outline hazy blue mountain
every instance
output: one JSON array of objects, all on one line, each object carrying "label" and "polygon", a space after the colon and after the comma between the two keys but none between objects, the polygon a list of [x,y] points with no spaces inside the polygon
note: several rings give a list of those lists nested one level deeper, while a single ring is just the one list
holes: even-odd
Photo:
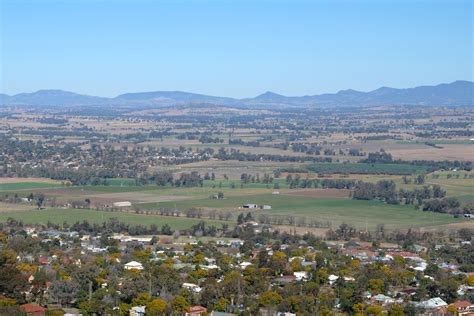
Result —
[{"label": "hazy blue mountain", "polygon": [[61,90],[40,90],[32,93],[22,93],[11,96],[6,96],[6,101],[4,102],[13,105],[30,105],[35,106],[39,105],[50,106],[75,105],[102,105],[109,99],[100,97],[84,95]]},{"label": "hazy blue mountain", "polygon": [[137,102],[145,102],[158,105],[163,104],[163,105],[168,104],[204,103],[221,104],[235,104],[238,100],[230,98],[224,97],[219,97],[200,94],[178,91],[155,91],[153,92],[128,93],[117,96],[114,100],[126,101],[130,103]]},{"label": "hazy blue mountain", "polygon": [[23,93],[11,96],[0,94],[0,103],[5,105],[64,106],[95,105],[100,106],[115,105],[160,107],[165,106],[195,104],[233,105],[248,106],[359,106],[392,105],[463,106],[474,106],[474,83],[470,81],[456,81],[452,83],[433,86],[423,86],[405,89],[399,89],[384,87],[368,92],[364,92],[352,90],[342,90],[336,93],[304,96],[286,96],[271,92],[266,92],[253,98],[237,99],[226,97],[221,97],[178,91],[163,91],[132,93],[123,94],[113,98],[108,98],[84,95],[60,90],[42,90],[32,93]]}]

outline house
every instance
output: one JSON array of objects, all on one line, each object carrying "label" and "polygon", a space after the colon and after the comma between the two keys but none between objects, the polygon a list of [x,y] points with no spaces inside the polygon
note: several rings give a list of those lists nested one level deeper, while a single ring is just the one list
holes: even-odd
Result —
[{"label": "house", "polygon": [[459,316],[468,315],[473,315],[474,313],[474,304],[466,300],[462,301],[458,301],[454,303],[450,304],[450,306],[453,306],[457,309],[458,313]]},{"label": "house", "polygon": [[268,210],[272,209],[271,205],[263,205],[262,204],[261,209]]},{"label": "house", "polygon": [[62,316],[81,316],[83,315],[80,309],[72,308],[63,308],[64,315]]},{"label": "house", "polygon": [[39,259],[38,257],[38,262],[43,265],[47,265],[50,264],[51,260],[47,258],[41,257]]},{"label": "house", "polygon": [[124,268],[127,270],[142,270],[144,269],[142,264],[136,261],[131,261],[124,265]]},{"label": "house", "polygon": [[245,270],[247,267],[252,265],[252,263],[248,262],[241,262],[243,263],[239,263],[241,264],[239,265],[242,270]]},{"label": "house", "polygon": [[328,276],[329,283],[330,285],[334,284],[339,278],[338,276],[332,274]]},{"label": "house", "polygon": [[131,308],[130,311],[129,315],[132,316],[145,316],[145,314],[146,306],[135,306]]},{"label": "house", "polygon": [[184,283],[183,282],[182,287],[191,291],[195,293],[197,293],[201,292],[202,288],[195,284],[191,283]]},{"label": "house", "polygon": [[422,301],[416,304],[417,307],[427,310],[438,309],[438,308],[447,307],[448,305],[445,301],[438,297],[436,297],[423,301]]},{"label": "house", "polygon": [[373,296],[371,299],[372,302],[382,306],[394,303],[396,301],[391,297],[387,296],[383,294],[380,294]]},{"label": "house", "polygon": [[23,304],[25,305],[21,305],[21,308],[26,311],[25,312],[27,316],[45,316],[46,314],[47,308],[45,308],[41,306],[33,304]]},{"label": "house", "polygon": [[307,271],[299,271],[297,272],[293,272],[293,274],[296,278],[297,281],[305,281],[309,279],[309,275]]},{"label": "house", "polygon": [[207,314],[207,308],[200,306],[193,306],[188,309],[188,310],[185,314],[185,316],[200,316],[204,314]]}]

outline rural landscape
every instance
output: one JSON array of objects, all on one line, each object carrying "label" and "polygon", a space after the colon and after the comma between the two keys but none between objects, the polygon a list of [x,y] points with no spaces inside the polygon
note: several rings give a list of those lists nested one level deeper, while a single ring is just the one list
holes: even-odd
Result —
[{"label": "rural landscape", "polygon": [[1,2],[0,115],[0,316],[333,316],[473,316],[474,312],[474,85],[472,78],[472,2],[460,0],[451,2],[299,1],[226,2],[212,1],[62,1],[42,0],[35,3],[7,0]]}]

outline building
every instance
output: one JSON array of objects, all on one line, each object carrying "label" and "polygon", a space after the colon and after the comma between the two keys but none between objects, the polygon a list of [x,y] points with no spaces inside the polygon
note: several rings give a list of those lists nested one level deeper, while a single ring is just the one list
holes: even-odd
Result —
[{"label": "building", "polygon": [[113,207],[131,207],[131,202],[127,201],[122,201],[120,202],[115,202],[113,203]]},{"label": "building", "polygon": [[45,308],[41,306],[33,304],[23,304],[25,305],[21,305],[22,308],[25,312],[27,316],[45,316],[46,314],[47,308]]},{"label": "building", "polygon": [[296,271],[298,272],[293,272],[293,274],[296,278],[297,281],[305,281],[309,279],[309,275],[308,271]]},{"label": "building", "polygon": [[191,291],[195,293],[197,293],[201,292],[202,288],[195,284],[191,283],[184,283],[183,282],[182,287]]},{"label": "building", "polygon": [[247,209],[257,209],[258,207],[258,205],[256,204],[245,204],[240,208]]},{"label": "building", "polygon": [[415,305],[417,305],[417,307],[427,310],[439,309],[440,308],[447,307],[448,305],[445,301],[438,297],[436,297],[423,301],[422,301]]},{"label": "building", "polygon": [[185,314],[185,316],[200,316],[204,314],[207,314],[207,308],[206,308],[202,306],[193,306],[188,309],[188,310]]},{"label": "building", "polygon": [[131,308],[130,311],[129,315],[132,316],[145,316],[145,314],[146,306],[135,306]]},{"label": "building", "polygon": [[453,303],[449,306],[453,306],[457,309],[458,313],[459,316],[470,315],[474,315],[474,304],[466,300],[462,301],[458,301],[454,303]]},{"label": "building", "polygon": [[127,270],[131,270],[135,269],[136,270],[142,270],[144,269],[142,264],[136,261],[132,261],[125,264],[124,268]]}]

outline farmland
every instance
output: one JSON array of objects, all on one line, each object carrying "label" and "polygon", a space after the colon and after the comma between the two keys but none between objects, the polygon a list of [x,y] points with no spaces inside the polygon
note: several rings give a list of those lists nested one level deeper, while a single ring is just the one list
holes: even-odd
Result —
[{"label": "farmland", "polygon": [[[87,219],[96,223],[114,216],[128,223],[143,225],[166,222],[177,228],[189,227],[200,220],[220,226],[223,222],[234,225],[239,214],[251,212],[254,220],[269,221],[268,215],[276,228],[295,225],[310,229],[334,229],[342,223],[348,223],[360,230],[373,230],[382,224],[389,230],[427,227],[442,225],[467,225],[466,220],[454,215],[472,207],[474,192],[472,166],[474,144],[468,136],[471,131],[468,109],[413,108],[403,107],[354,111],[350,109],[251,109],[200,105],[154,109],[118,107],[108,117],[99,111],[70,115],[46,108],[40,114],[22,107],[12,111],[11,115],[0,118],[3,158],[6,163],[0,178],[2,221],[11,216],[29,223],[49,221],[59,223]],[[355,200],[352,195],[359,182],[376,184],[381,181],[393,182],[397,190],[422,191],[437,186],[447,198],[455,198],[459,203],[457,209],[434,213],[422,211],[425,200],[407,203],[401,197],[394,201],[373,198]],[[245,203],[272,206],[265,210],[245,210],[238,208]],[[126,201],[131,207],[115,208],[113,203]]]},{"label": "farmland", "polygon": [[[342,223],[349,223],[360,229],[374,230],[377,225],[384,224],[387,229],[400,229],[426,227],[456,223],[463,223],[463,219],[457,219],[450,215],[423,212],[409,205],[391,205],[378,201],[369,201],[351,200],[349,191],[333,189],[289,189],[284,179],[275,179],[280,188],[275,195],[274,183],[270,186],[260,183],[249,183],[241,186],[241,181],[220,179],[213,181],[204,181],[202,187],[183,188],[159,187],[155,185],[137,186],[128,179],[114,179],[114,185],[98,186],[77,186],[57,188],[45,186],[40,189],[32,188],[19,190],[25,196],[30,193],[41,192],[60,201],[74,198],[83,200],[88,198],[94,202],[132,201],[134,209],[140,210],[141,214],[135,214],[129,210],[115,211],[68,210],[62,209],[33,210],[25,206],[25,212],[18,205],[15,210],[2,212],[0,220],[5,220],[9,217],[20,219],[27,223],[45,223],[49,221],[54,223],[73,222],[87,220],[96,223],[115,217],[127,223],[136,225],[167,224],[178,229],[189,227],[200,220],[220,226],[224,223],[233,224],[238,214],[246,211],[238,208],[243,204],[250,203],[271,205],[271,210],[251,211],[257,217],[262,214],[274,216],[293,216],[305,218],[306,224],[313,220],[325,223],[329,223],[330,227],[336,227]],[[143,214],[150,210],[173,209],[184,211],[191,208],[197,208],[206,211],[230,212],[234,215],[230,221],[211,220],[205,216],[201,219],[187,218],[184,213],[177,217]],[[438,179],[432,179],[432,175],[427,175],[427,182],[433,182],[446,188],[449,196],[459,196],[467,201],[472,191],[472,180],[466,179],[447,178],[447,173],[441,173]],[[406,188],[415,188],[417,185],[403,185],[400,176],[379,175],[378,179],[394,179],[399,186]],[[210,199],[209,196],[218,192],[223,192],[225,199]],[[354,180],[371,178],[371,175],[355,176]]]}]

